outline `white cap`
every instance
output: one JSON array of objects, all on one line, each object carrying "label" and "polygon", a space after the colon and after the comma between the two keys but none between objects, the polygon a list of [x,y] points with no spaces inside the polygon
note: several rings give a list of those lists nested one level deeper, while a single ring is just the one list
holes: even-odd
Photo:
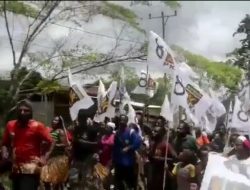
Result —
[{"label": "white cap", "polygon": [[111,122],[108,122],[107,125],[108,126],[112,128],[114,130],[115,130],[115,126],[116,128],[115,123]]},{"label": "white cap", "polygon": [[243,142],[248,139],[244,136],[240,136],[237,138]]}]

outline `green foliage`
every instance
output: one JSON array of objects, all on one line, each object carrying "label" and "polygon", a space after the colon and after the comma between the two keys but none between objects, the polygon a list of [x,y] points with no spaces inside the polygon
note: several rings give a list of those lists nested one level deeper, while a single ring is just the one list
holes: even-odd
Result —
[{"label": "green foliage", "polygon": [[240,82],[241,78],[241,72],[238,68],[228,65],[223,62],[218,62],[210,60],[200,55],[194,54],[177,46],[173,46],[173,49],[177,52],[183,55],[187,60],[187,64],[192,67],[195,68],[201,69],[202,71],[207,72],[208,76],[211,78],[219,85],[223,84],[226,87],[232,90],[236,89],[237,88],[237,84]]},{"label": "green foliage", "polygon": [[126,8],[106,1],[103,1],[103,6],[100,7],[99,13],[112,18],[114,19],[118,19],[130,24],[130,26],[131,26],[141,32],[145,33],[145,31],[141,28],[139,27],[139,23],[137,22],[137,18],[138,18],[136,14],[132,11]]},{"label": "green foliage", "polygon": [[181,7],[181,4],[177,1],[173,0],[169,1],[163,0],[162,2],[167,6],[171,8],[172,9],[176,9]]},{"label": "green foliage", "polygon": [[[38,12],[37,10],[32,7],[28,5],[23,2],[19,1],[6,1],[6,10],[10,12],[12,12],[16,14],[23,15],[29,17],[35,18],[37,16]],[[3,7],[4,1],[0,1],[0,12],[4,11],[3,10]]]},{"label": "green foliage", "polygon": [[[127,66],[124,66],[122,63],[122,65],[124,68],[125,82],[127,91],[130,92],[137,86],[139,77],[137,76],[135,68]],[[109,85],[110,85],[113,80],[119,82],[120,80],[120,70],[119,70],[112,72],[111,77],[109,80],[105,81],[103,81],[107,89]]]},{"label": "green foliage", "polygon": [[11,100],[11,99],[8,94],[8,90],[6,89],[0,88],[0,115],[1,115],[7,110],[5,110],[7,106]]},{"label": "green foliage", "polygon": [[[241,21],[237,30],[233,35],[233,36],[237,34],[245,34],[245,38],[240,40],[241,44],[241,46],[240,48],[236,48],[233,52],[229,53],[229,56],[233,57],[233,64],[245,70],[249,70],[250,64],[250,16],[248,15],[246,15],[244,19]],[[250,78],[250,73],[248,73],[249,75]]]},{"label": "green foliage", "polygon": [[48,94],[54,92],[56,92],[62,89],[61,85],[56,81],[47,80],[44,80],[40,81],[37,85],[37,87],[40,92],[44,94]]},{"label": "green foliage", "polygon": [[148,42],[146,42],[143,44],[142,45],[139,51],[144,54],[146,55],[148,52]]},{"label": "green foliage", "polygon": [[[22,85],[20,89],[20,90],[31,89],[35,88],[38,83],[42,80],[42,78],[41,74],[35,71],[31,73],[28,78]],[[24,77],[28,74],[29,71],[24,67],[21,67],[18,72],[17,79],[18,81],[22,81]],[[11,73],[12,76],[13,72],[13,70]]]},{"label": "green foliage", "polygon": [[95,52],[91,52],[91,53],[86,54],[80,57],[79,56],[79,60],[87,63],[92,62],[96,62],[102,59],[105,55],[100,53]]}]

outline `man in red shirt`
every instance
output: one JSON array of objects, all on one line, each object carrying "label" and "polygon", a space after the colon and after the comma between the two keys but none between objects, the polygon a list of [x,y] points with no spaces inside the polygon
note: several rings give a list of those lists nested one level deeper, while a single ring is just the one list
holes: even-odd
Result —
[{"label": "man in red shirt", "polygon": [[[32,107],[31,103],[27,100],[22,100],[17,106],[17,120],[13,120],[8,122],[3,136],[2,143],[2,155],[3,159],[7,159],[11,155],[13,162],[12,172],[13,172],[12,178],[13,182],[13,190],[37,190],[40,181],[39,176],[39,169],[42,163],[46,161],[50,154],[54,146],[53,140],[45,126],[45,125],[39,122],[32,119]],[[42,142],[46,142],[50,147],[49,151],[45,155],[41,155],[41,147]]]}]

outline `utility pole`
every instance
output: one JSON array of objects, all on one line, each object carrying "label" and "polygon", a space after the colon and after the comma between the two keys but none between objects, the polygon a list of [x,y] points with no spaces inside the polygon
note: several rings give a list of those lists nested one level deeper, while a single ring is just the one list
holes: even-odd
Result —
[{"label": "utility pole", "polygon": [[162,20],[162,36],[165,41],[165,27],[167,22],[170,17],[172,17],[177,16],[177,12],[176,9],[173,15],[164,15],[164,13],[162,10],[161,15],[162,16],[152,17],[150,12],[149,17],[149,19],[157,19],[161,18]]}]

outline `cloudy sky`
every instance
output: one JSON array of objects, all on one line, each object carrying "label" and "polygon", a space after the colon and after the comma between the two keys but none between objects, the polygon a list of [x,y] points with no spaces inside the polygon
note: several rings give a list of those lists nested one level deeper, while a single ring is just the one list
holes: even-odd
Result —
[{"label": "cloudy sky", "polygon": [[[231,51],[236,47],[239,46],[239,38],[233,38],[232,36],[242,18],[248,13],[250,13],[250,1],[237,1],[233,2],[219,1],[182,1],[181,3],[182,7],[178,10],[177,17],[170,18],[166,26],[166,40],[168,44],[177,44],[192,52],[200,54],[216,60],[225,60],[225,54]],[[53,47],[53,40],[59,41],[63,38],[69,36],[68,45],[80,40],[84,44],[90,45],[96,50],[104,52],[107,50],[107,44],[111,45],[115,42],[107,38],[84,33],[80,31],[72,31],[68,29],[57,26],[50,26],[44,34],[39,37],[32,48],[33,51],[49,50],[49,48]],[[166,14],[173,14],[173,12],[165,7],[159,2],[154,2],[150,7],[138,5],[130,6],[130,2],[120,1],[122,2],[114,2],[130,8],[136,12],[140,18],[141,25],[147,32],[152,30],[162,36],[162,27],[160,19],[148,20],[148,14],[150,13],[154,16],[160,16],[162,10]],[[91,22],[83,26],[82,29],[96,33],[114,36],[114,31],[119,32],[119,30],[123,25],[117,21],[113,21],[100,15],[98,15],[93,18]],[[0,70],[12,69],[12,59],[4,23],[2,18],[0,18],[0,49],[0,55],[1,59],[0,64]],[[14,28],[14,39],[19,40],[23,40],[25,29],[27,23],[24,18],[20,17],[10,16],[10,20],[15,21]],[[134,40],[143,41],[144,37],[135,32],[129,32],[128,28],[123,34],[123,38],[134,38]],[[18,48],[21,43],[16,40],[15,44],[18,54]],[[124,46],[128,45],[128,43],[124,42]]]},{"label": "cloudy sky", "polygon": [[[166,39],[169,44],[177,44],[189,50],[206,56],[213,59],[220,60],[225,58],[225,53],[230,52],[233,48],[237,47],[239,38],[233,38],[232,35],[236,29],[240,21],[244,18],[245,14],[250,13],[250,1],[180,1],[182,6],[177,12],[177,17],[173,17],[169,19],[166,25]],[[144,8],[138,5],[131,6],[142,19],[142,24],[147,31],[152,30],[161,35],[162,35],[162,28],[161,19],[148,20],[148,15],[150,12],[152,16],[160,16],[162,10],[166,16],[166,14],[173,14],[173,11],[167,9],[160,3],[154,2],[151,7],[144,6]]]}]

